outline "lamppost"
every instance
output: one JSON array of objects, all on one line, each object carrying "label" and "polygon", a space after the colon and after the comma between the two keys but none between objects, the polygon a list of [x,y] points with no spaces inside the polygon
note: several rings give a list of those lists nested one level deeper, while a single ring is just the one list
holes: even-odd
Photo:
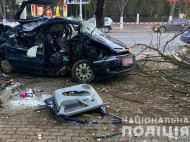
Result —
[{"label": "lamppost", "polygon": [[80,16],[82,19],[82,0],[80,0]]}]

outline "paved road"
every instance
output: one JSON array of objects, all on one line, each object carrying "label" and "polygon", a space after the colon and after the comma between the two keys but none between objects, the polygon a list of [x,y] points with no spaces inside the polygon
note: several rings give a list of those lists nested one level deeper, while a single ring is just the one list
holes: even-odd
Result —
[{"label": "paved road", "polygon": [[[140,43],[150,45],[151,41],[155,48],[157,46],[159,42],[159,37],[160,39],[161,43],[159,47],[162,49],[166,42],[167,41],[173,38],[173,37],[175,33],[164,33],[160,35],[159,33],[152,33],[154,32],[148,33],[149,32],[145,33],[109,33],[109,35],[123,42],[129,46],[130,47],[131,47],[136,43]],[[179,47],[183,45],[185,45],[186,44],[180,41],[180,37],[177,37],[176,39],[169,44],[167,48],[173,52],[179,50]],[[136,48],[132,48],[133,52],[139,53],[143,49],[140,47]],[[149,51],[147,50],[147,52],[151,52]]]}]

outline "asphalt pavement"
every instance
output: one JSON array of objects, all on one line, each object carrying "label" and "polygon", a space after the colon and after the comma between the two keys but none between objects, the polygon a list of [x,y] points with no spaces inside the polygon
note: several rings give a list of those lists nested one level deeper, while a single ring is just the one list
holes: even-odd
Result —
[{"label": "asphalt pavement", "polygon": [[[132,47],[133,48],[131,48],[134,53],[140,53],[143,49],[142,47],[138,47],[134,48],[133,47],[135,44],[142,44],[151,45],[152,47],[156,47],[162,50],[164,47],[167,41],[171,40],[174,37],[175,33],[176,32],[170,32],[159,34],[161,33],[157,33],[150,31],[146,31],[148,32],[130,33],[109,33],[110,36],[121,41],[127,45],[128,47]],[[180,41],[180,36],[178,36],[168,44],[167,49],[168,53],[170,54],[174,52],[179,50],[180,48],[180,47],[185,45],[186,44]],[[147,50],[144,52],[148,53],[152,53],[154,51]]]}]

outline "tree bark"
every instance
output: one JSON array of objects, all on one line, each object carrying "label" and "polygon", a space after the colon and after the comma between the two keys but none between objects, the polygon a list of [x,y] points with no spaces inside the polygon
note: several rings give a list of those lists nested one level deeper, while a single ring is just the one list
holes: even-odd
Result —
[{"label": "tree bark", "polygon": [[176,4],[176,0],[173,0],[175,1],[170,4],[172,4],[171,7],[169,19],[169,23],[173,18],[173,17],[175,10]]},{"label": "tree bark", "polygon": [[179,2],[179,18],[183,18],[185,9],[185,2],[186,1],[182,0]]},{"label": "tree bark", "polygon": [[0,13],[2,18],[5,19],[6,19],[6,4],[5,0],[2,0],[0,3]]},{"label": "tree bark", "polygon": [[118,6],[120,10],[120,29],[123,29],[123,22],[124,10],[127,4],[128,0],[118,0]]},{"label": "tree bark", "polygon": [[95,14],[96,18],[96,27],[99,28],[104,28],[104,2],[105,4],[104,0],[97,0],[97,5]]}]

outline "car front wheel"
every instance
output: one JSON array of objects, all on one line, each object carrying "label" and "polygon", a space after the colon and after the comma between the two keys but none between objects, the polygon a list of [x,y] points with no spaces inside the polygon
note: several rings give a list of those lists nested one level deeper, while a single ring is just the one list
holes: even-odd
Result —
[{"label": "car front wheel", "polygon": [[1,58],[0,61],[0,68],[3,73],[9,74],[13,72],[13,70],[7,59],[5,59]]},{"label": "car front wheel", "polygon": [[162,33],[166,31],[166,28],[164,27],[160,27],[160,32]]},{"label": "car front wheel", "polygon": [[94,73],[93,72],[93,71],[89,65],[88,61],[84,60],[81,60],[77,62],[73,65],[72,70],[72,76],[77,82],[82,83],[89,83],[93,81],[95,77]]}]

